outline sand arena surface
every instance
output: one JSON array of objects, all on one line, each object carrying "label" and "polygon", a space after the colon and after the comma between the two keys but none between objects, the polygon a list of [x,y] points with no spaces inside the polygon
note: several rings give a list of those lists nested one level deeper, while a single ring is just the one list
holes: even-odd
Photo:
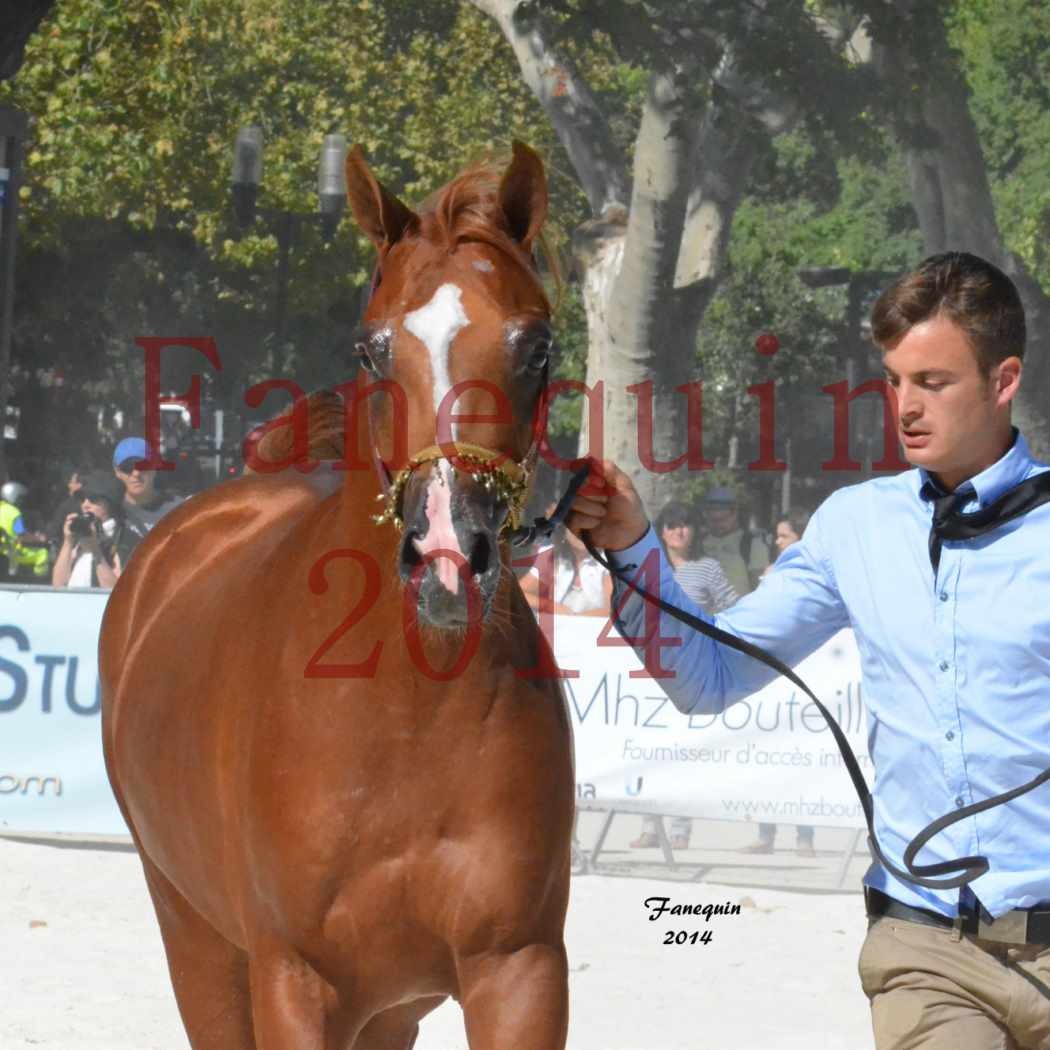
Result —
[{"label": "sand arena surface", "polygon": [[[592,875],[574,878],[567,929],[572,1013],[568,1046],[573,1050],[687,1050],[731,1046],[735,1050],[869,1050],[873,1045],[866,1002],[856,977],[856,958],[866,928],[859,894],[815,894]],[[133,853],[61,848],[0,840],[0,1050],[41,1047],[57,1050],[183,1050],[187,1045],[168,980],[161,942],[137,857]],[[459,1006],[447,1003],[424,1021],[416,1050],[466,1050]],[[650,923],[644,900],[665,895],[673,904],[701,905],[746,902],[739,915],[667,917]],[[663,945],[666,932],[711,930],[708,944]]]}]

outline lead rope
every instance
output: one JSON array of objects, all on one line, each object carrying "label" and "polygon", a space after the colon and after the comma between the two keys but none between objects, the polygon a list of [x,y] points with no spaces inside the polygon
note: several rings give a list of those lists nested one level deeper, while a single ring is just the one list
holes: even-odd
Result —
[{"label": "lead rope", "polygon": [[[1019,787],[948,813],[930,823],[909,842],[903,856],[907,871],[896,866],[881,849],[874,828],[873,801],[855,755],[843,731],[829,711],[800,677],[788,666],[764,649],[720,629],[648,592],[628,575],[638,569],[636,565],[614,566],[595,549],[585,531],[581,536],[591,557],[645,600],[695,630],[774,669],[798,687],[815,703],[831,730],[864,812],[869,846],[873,854],[888,871],[904,881],[933,889],[953,889],[969,884],[987,872],[990,866],[986,856],[976,855],[930,864],[915,864],[915,857],[932,838],[953,824],[1022,796],[1050,779],[1050,767]],[[536,518],[533,525],[514,531],[521,536],[512,540],[519,545],[550,536],[556,526],[563,522],[573,498],[588,476],[589,468],[584,467],[574,475],[568,489],[550,518]]]}]

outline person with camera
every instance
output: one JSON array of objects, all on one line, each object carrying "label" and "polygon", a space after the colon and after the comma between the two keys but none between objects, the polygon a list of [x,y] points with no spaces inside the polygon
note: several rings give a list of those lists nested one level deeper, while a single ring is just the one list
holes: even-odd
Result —
[{"label": "person with camera", "polygon": [[105,472],[93,471],[84,477],[80,494],[80,511],[68,514],[64,521],[62,542],[52,573],[52,584],[57,587],[99,587],[109,590],[114,586],[135,547],[142,537],[125,519],[123,512],[124,487],[116,478]]}]

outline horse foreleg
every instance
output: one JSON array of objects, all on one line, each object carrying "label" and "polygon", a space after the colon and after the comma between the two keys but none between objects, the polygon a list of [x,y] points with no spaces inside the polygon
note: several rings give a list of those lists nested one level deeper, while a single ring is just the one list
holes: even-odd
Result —
[{"label": "horse foreleg", "polygon": [[252,1012],[257,1050],[324,1050],[333,1043],[328,1032],[336,1001],[333,989],[295,950],[284,944],[266,942],[251,945],[250,978]]},{"label": "horse foreleg", "polygon": [[227,940],[199,915],[172,884],[146,857],[141,858],[162,935],[172,982],[181,1017],[193,1050],[257,1050],[252,1028],[247,955]]},{"label": "horse foreleg", "polygon": [[495,953],[460,962],[461,999],[470,1050],[563,1050],[566,1042],[568,1019],[567,963],[564,948],[560,945],[534,944],[509,953]]}]

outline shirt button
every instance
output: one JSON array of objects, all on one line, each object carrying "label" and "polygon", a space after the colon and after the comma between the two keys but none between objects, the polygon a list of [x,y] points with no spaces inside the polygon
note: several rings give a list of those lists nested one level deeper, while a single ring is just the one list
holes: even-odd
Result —
[{"label": "shirt button", "polygon": [[948,730],[945,735],[947,740],[949,741],[953,740],[955,735],[953,731]]},{"label": "shirt button", "polygon": [[942,672],[947,670],[949,668],[949,664],[946,660],[942,660],[939,664],[939,668]]},{"label": "shirt button", "polygon": [[962,808],[965,804],[964,800],[961,796],[957,796],[954,801],[957,808]]},{"label": "shirt button", "polygon": [[948,601],[949,596],[947,591],[942,591],[939,595],[940,601],[944,602]]}]

